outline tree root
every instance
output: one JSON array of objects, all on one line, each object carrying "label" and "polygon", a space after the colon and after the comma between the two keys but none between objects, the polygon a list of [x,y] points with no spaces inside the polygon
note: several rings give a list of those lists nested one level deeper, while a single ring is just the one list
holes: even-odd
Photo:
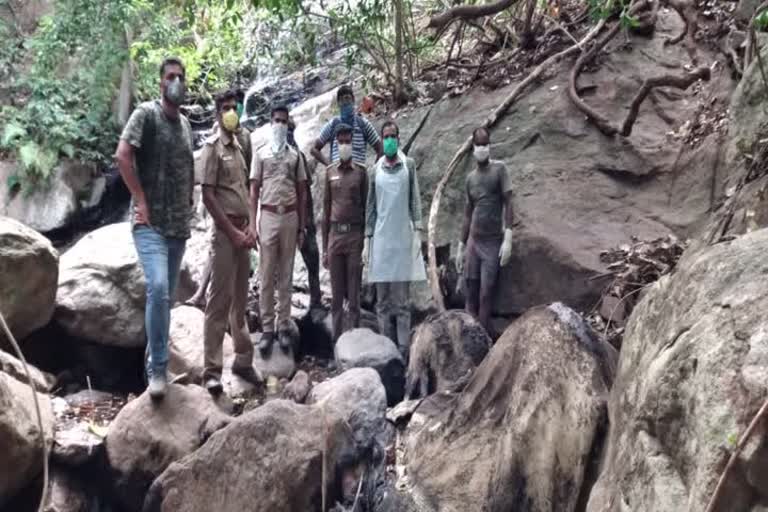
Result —
[{"label": "tree root", "polygon": [[696,7],[691,0],[660,0],[661,4],[676,11],[682,19],[685,25],[683,30],[679,35],[667,40],[665,44],[673,45],[677,44],[685,39],[686,49],[692,62],[696,63],[696,45],[694,37],[698,27],[698,19]]},{"label": "tree root", "polygon": [[741,437],[735,449],[731,455],[719,479],[718,483],[705,511],[708,512],[714,512],[716,506],[724,487],[725,482],[732,468],[735,464],[740,454],[757,426],[768,411],[768,400],[766,400],[758,411]]},{"label": "tree root", "polygon": [[621,135],[627,137],[631,135],[633,125],[636,122],[640,107],[642,103],[651,91],[655,88],[664,86],[673,87],[684,90],[699,80],[703,80],[708,81],[711,76],[711,69],[705,65],[681,76],[667,75],[646,79],[643,83],[630,106],[630,110],[625,119],[620,132]]},{"label": "tree root", "polygon": [[[436,259],[436,246],[435,241],[437,218],[439,213],[440,203],[444,189],[464,156],[472,146],[472,139],[470,135],[453,157],[437,185],[430,208],[430,212],[428,224],[428,243],[429,279],[433,297],[439,312],[445,311],[445,304],[440,285]],[[605,21],[601,20],[581,41],[558,53],[549,57],[537,67],[521,82],[513,89],[503,102],[491,113],[482,126],[488,129],[492,128],[515,102],[526,88],[538,79],[546,71],[552,66],[574,53],[582,50],[584,46],[595,38],[605,25]]]},{"label": "tree root", "polygon": [[497,0],[496,2],[477,5],[460,5],[449,9],[430,18],[427,28],[433,28],[440,30],[457,19],[473,19],[493,15],[505,10],[515,4],[519,0]]}]

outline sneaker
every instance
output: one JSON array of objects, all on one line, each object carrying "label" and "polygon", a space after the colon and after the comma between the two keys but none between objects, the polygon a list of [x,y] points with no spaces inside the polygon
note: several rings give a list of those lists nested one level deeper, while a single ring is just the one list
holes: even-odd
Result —
[{"label": "sneaker", "polygon": [[221,394],[223,391],[223,387],[221,382],[218,378],[212,377],[205,380],[205,388],[210,394],[215,395]]},{"label": "sneaker", "polygon": [[273,332],[264,332],[262,335],[260,340],[258,344],[258,348],[261,353],[266,354],[270,352],[274,341],[274,336],[275,336]]},{"label": "sneaker", "polygon": [[279,344],[281,349],[285,352],[289,352],[292,348],[293,343],[292,342],[292,338],[290,334],[286,331],[282,331],[279,336]]},{"label": "sneaker", "polygon": [[167,379],[165,375],[154,375],[149,378],[148,388],[148,392],[150,396],[153,400],[162,400],[166,393],[167,383]]},{"label": "sneaker", "polygon": [[257,373],[254,368],[249,366],[250,367],[233,367],[232,372],[233,374],[250,383],[257,386],[261,384],[263,380],[262,376]]}]

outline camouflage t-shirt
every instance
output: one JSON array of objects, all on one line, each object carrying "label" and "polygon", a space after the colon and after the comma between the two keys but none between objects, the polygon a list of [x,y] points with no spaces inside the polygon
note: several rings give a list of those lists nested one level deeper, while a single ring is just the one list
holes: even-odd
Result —
[{"label": "camouflage t-shirt", "polygon": [[134,110],[120,137],[135,148],[135,162],[137,175],[146,197],[150,216],[149,221],[153,228],[166,237],[186,239],[190,237],[189,221],[192,213],[194,177],[194,164],[191,126],[187,118],[181,115],[175,120],[167,118],[158,99],[141,104]]}]

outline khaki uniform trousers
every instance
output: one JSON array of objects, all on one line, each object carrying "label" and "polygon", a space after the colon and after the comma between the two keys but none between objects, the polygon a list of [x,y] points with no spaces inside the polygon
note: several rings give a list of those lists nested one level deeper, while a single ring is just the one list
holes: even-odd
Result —
[{"label": "khaki uniform trousers", "polygon": [[250,267],[249,249],[239,249],[234,247],[225,232],[214,226],[212,238],[211,257],[211,276],[205,315],[204,338],[204,378],[221,378],[223,363],[223,341],[227,325],[230,327],[235,353],[234,367],[250,367],[253,363],[254,350],[245,321]]},{"label": "khaki uniform trousers", "polygon": [[286,330],[290,324],[291,316],[291,303],[294,260],[297,242],[298,216],[296,212],[285,213],[281,215],[262,210],[259,229],[261,258],[259,267],[261,287],[259,301],[263,333],[275,333],[275,287],[277,287],[277,330]]},{"label": "khaki uniform trousers", "polygon": [[331,307],[333,330],[333,338],[335,342],[345,332],[343,307],[345,297],[348,305],[350,328],[359,328],[361,314],[360,309],[360,302],[362,271],[362,263],[360,250],[347,253],[331,254],[329,258],[329,265],[332,295]]}]

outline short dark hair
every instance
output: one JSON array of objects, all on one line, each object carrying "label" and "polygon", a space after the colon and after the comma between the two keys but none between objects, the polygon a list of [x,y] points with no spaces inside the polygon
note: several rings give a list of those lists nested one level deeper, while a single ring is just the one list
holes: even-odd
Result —
[{"label": "short dark hair", "polygon": [[488,137],[490,140],[490,133],[488,129],[489,128],[483,127],[485,126],[481,126],[474,129],[472,135],[472,141],[474,142],[479,134],[481,133],[485,133]]},{"label": "short dark hair", "polygon": [[286,104],[282,103],[277,103],[272,106],[271,111],[271,116],[274,116],[275,113],[280,112],[284,112],[288,115],[289,114],[289,110]]},{"label": "short dark hair", "polygon": [[241,88],[239,88],[235,90],[236,98],[237,101],[242,103],[245,99],[246,94],[244,90]]},{"label": "short dark hair", "polygon": [[386,120],[388,121],[385,121],[381,128],[381,133],[382,139],[384,134],[384,130],[389,127],[394,127],[395,129],[396,136],[400,137],[399,136],[399,128],[395,121],[391,120]]},{"label": "short dark hair", "polygon": [[338,123],[335,129],[335,136],[337,137],[342,134],[352,134],[353,132],[353,128],[349,125],[345,123]]},{"label": "short dark hair", "polygon": [[237,91],[230,89],[225,91],[221,92],[215,96],[215,104],[216,112],[219,113],[221,112],[221,108],[224,103],[228,101],[233,100],[237,101]]},{"label": "short dark hair", "polygon": [[345,84],[345,85],[340,86],[337,92],[337,100],[341,99],[341,97],[348,94],[354,97],[354,93],[352,87],[349,85]]},{"label": "short dark hair", "polygon": [[159,74],[162,79],[164,76],[165,70],[168,66],[172,65],[176,65],[181,67],[183,75],[186,76],[186,69],[183,63],[180,58],[176,57],[166,57],[162,62],[159,69]]}]

